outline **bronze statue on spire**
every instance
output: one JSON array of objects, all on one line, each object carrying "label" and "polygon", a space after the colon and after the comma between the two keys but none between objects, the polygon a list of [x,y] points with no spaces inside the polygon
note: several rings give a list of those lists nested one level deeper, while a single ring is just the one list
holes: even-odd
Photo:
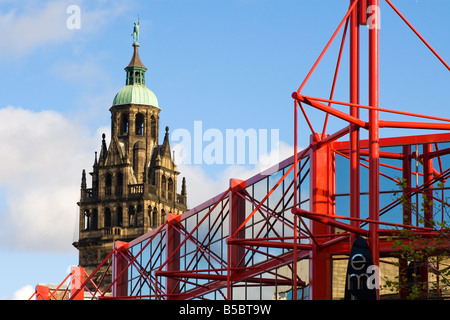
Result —
[{"label": "bronze statue on spire", "polygon": [[134,42],[134,44],[138,44],[139,38],[139,33],[140,19],[138,15],[138,23],[135,22],[134,25],[133,34],[132,34]]}]

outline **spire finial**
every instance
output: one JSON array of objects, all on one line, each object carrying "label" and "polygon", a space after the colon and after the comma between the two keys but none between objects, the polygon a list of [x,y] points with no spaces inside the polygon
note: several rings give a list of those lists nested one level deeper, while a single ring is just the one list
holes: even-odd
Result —
[{"label": "spire finial", "polygon": [[169,144],[169,128],[167,125],[165,128],[165,131],[164,144]]},{"label": "spire finial", "polygon": [[86,181],[86,174],[85,169],[83,169],[82,174],[81,187],[82,189],[86,189],[87,186]]},{"label": "spire finial", "polygon": [[106,159],[107,155],[107,151],[106,140],[105,141],[106,136],[104,132],[102,135],[102,146],[101,155],[103,155],[103,159]]},{"label": "spire finial", "polygon": [[186,186],[186,181],[185,177],[183,177],[182,182],[182,184],[181,195],[185,196],[187,195]]}]

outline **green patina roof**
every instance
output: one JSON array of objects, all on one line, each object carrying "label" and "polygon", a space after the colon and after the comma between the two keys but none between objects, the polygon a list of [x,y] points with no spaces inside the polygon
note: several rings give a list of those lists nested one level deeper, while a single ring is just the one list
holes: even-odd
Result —
[{"label": "green patina roof", "polygon": [[132,104],[149,105],[159,108],[157,99],[155,95],[151,90],[146,87],[142,85],[127,85],[120,90],[115,97],[113,101],[113,106],[128,104]]},{"label": "green patina roof", "polygon": [[154,93],[146,87],[145,75],[147,68],[143,64],[139,56],[139,50],[138,52],[139,45],[136,41],[133,44],[134,49],[133,56],[129,64],[125,69],[127,75],[126,80],[126,86],[124,87],[118,92],[113,101],[113,106],[132,104],[147,105],[159,108],[157,99]]}]

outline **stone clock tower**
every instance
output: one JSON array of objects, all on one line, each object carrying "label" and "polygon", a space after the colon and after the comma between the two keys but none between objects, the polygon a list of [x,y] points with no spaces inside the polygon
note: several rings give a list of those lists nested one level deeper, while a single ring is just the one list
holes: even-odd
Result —
[{"label": "stone clock tower", "polygon": [[[111,251],[116,240],[128,242],[162,224],[166,219],[168,213],[180,214],[186,211],[186,183],[184,178],[179,182],[176,166],[172,158],[169,142],[169,129],[165,126],[163,143],[159,144],[158,139],[160,131],[159,122],[160,109],[155,94],[147,88],[145,76],[147,69],[143,64],[139,56],[139,45],[135,36],[132,60],[126,68],[126,85],[116,94],[111,109],[111,137],[109,146],[106,145],[105,134],[103,134],[100,152],[96,153],[91,175],[92,186],[88,188],[86,173],[83,169],[81,184],[81,198],[78,203],[80,211],[79,220],[79,239],[73,244],[79,251],[79,264],[89,275],[98,266]],[[181,193],[177,195],[177,183],[181,183]]]}]

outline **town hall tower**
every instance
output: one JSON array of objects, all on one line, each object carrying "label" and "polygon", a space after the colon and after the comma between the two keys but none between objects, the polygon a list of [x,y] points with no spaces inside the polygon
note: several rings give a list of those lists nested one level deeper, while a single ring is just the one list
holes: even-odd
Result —
[{"label": "town hall tower", "polygon": [[[111,109],[111,133],[109,147],[106,143],[106,134],[102,135],[100,153],[96,154],[91,174],[92,186],[88,189],[85,169],[82,173],[81,186],[81,198],[79,202],[79,239],[73,244],[79,251],[79,264],[89,274],[98,266],[111,251],[114,243],[118,240],[128,242],[166,222],[168,213],[180,214],[186,211],[186,182],[184,178],[179,182],[177,169],[172,157],[169,142],[169,128],[165,127],[163,131],[164,136],[162,144],[157,141],[160,133],[159,119],[160,109],[155,95],[146,85],[146,69],[139,56],[139,45],[135,36],[132,59],[126,69],[126,85],[116,94]],[[177,193],[177,183],[181,183],[181,193]]]}]

